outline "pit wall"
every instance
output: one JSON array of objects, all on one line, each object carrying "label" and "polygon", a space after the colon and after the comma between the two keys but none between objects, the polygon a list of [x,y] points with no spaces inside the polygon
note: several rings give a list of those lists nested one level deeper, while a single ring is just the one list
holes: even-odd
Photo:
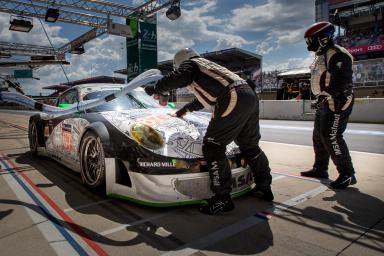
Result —
[{"label": "pit wall", "polygon": [[[260,100],[260,119],[287,120],[295,120],[299,121],[308,120],[314,120],[314,110],[310,109],[311,100]],[[373,123],[384,124],[384,98],[356,98],[353,110],[350,118],[350,122],[367,123]],[[187,102],[178,102],[175,107],[179,108]]]}]

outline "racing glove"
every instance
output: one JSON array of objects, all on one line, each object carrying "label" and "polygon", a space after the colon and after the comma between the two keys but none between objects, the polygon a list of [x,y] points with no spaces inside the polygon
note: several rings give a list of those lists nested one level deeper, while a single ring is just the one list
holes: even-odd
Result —
[{"label": "racing glove", "polygon": [[338,113],[342,112],[342,110],[343,106],[347,103],[348,99],[344,94],[342,94],[338,95],[338,96],[334,98],[335,112]]},{"label": "racing glove", "polygon": [[322,103],[326,100],[327,96],[325,95],[319,95],[316,100],[311,102],[311,109],[318,109]]},{"label": "racing glove", "polygon": [[188,111],[188,109],[184,107],[182,107],[182,108],[177,111],[176,111],[175,115],[177,116],[175,117],[181,117],[185,115]]},{"label": "racing glove", "polygon": [[150,96],[152,96],[155,92],[155,86],[153,86],[149,85],[151,86],[146,86],[144,89],[146,93]]}]

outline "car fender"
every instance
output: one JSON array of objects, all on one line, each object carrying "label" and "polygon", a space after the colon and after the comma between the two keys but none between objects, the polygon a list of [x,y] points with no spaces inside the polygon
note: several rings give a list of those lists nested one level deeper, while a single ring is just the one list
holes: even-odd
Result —
[{"label": "car fender", "polygon": [[104,151],[106,157],[114,157],[115,153],[114,152],[112,141],[111,141],[109,132],[105,125],[101,122],[98,121],[90,124],[86,127],[82,136],[81,142],[82,144],[82,140],[87,131],[91,131],[95,133],[100,139],[101,140]]}]

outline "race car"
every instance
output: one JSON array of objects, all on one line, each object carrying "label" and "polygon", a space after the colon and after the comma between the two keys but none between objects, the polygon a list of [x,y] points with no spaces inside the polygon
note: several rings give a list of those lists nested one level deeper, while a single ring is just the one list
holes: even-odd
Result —
[{"label": "race car", "polygon": [[[141,86],[122,96],[88,110],[51,118],[43,117],[44,113],[40,113],[30,117],[29,124],[29,139],[30,149],[33,154],[47,156],[63,164],[76,172],[80,172],[82,181],[89,189],[102,189],[108,196],[122,198],[152,206],[168,206],[199,203],[213,195],[210,189],[210,180],[202,152],[202,141],[210,119],[210,114],[206,112],[192,112],[181,118],[171,116],[175,111],[174,106],[159,101],[147,95]],[[84,84],[70,88],[59,96],[56,101],[56,107],[68,108],[83,102],[91,101],[120,90],[122,85],[108,84]],[[232,172],[232,195],[236,196],[247,192],[253,184],[251,173],[243,160],[236,144],[232,142],[226,149]]]}]

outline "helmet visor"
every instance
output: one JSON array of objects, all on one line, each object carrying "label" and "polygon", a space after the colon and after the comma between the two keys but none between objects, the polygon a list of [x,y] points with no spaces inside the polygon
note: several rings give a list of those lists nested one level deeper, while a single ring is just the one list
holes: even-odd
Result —
[{"label": "helmet visor", "polygon": [[313,41],[313,38],[311,37],[307,37],[306,36],[305,41],[307,45],[311,45]]}]

